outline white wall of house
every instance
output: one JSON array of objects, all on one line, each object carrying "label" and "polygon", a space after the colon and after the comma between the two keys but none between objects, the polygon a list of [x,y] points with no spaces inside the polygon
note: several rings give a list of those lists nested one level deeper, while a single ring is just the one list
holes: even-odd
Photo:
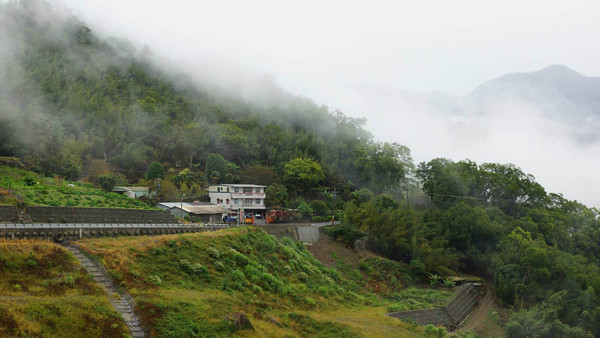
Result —
[{"label": "white wall of house", "polygon": [[265,209],[265,192],[266,186],[261,186],[249,184],[248,185],[240,184],[230,184],[226,185],[209,186],[209,195],[211,203],[230,209],[237,210],[242,208],[245,209]]}]

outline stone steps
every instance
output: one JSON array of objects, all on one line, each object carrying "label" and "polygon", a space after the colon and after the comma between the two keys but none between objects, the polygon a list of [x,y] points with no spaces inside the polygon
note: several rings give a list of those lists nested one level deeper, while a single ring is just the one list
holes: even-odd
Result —
[{"label": "stone steps", "polygon": [[133,307],[126,298],[118,294],[117,289],[112,283],[110,279],[105,275],[104,271],[87,257],[75,246],[67,246],[67,250],[74,256],[92,277],[94,281],[104,289],[108,296],[112,305],[122,316],[133,338],[134,337],[145,337],[145,334],[141,328],[139,320],[133,311]]}]

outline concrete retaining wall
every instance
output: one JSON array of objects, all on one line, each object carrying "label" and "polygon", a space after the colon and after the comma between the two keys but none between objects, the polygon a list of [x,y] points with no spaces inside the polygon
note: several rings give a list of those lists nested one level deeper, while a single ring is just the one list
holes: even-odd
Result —
[{"label": "concrete retaining wall", "polygon": [[226,226],[203,226],[197,225],[191,226],[180,224],[0,224],[0,239],[10,240],[17,239],[35,239],[48,240],[56,242],[67,242],[87,237],[124,236],[157,235],[213,231],[226,228]]},{"label": "concrete retaining wall", "polygon": [[448,314],[457,327],[461,324],[470,312],[477,302],[479,298],[480,294],[479,288],[470,283],[464,285],[459,291],[455,297],[450,301],[446,307]]},{"label": "concrete retaining wall", "polygon": [[453,299],[449,302],[447,306],[430,309],[407,311],[389,313],[386,315],[400,319],[410,319],[422,325],[432,324],[435,325],[443,325],[453,329],[459,327],[476,304],[479,299],[480,293],[480,288],[470,283],[468,283],[459,287]]},{"label": "concrete retaining wall", "polygon": [[13,223],[18,221],[18,215],[19,211],[17,207],[15,206],[10,205],[8,206],[0,206],[0,222],[9,222]]},{"label": "concrete retaining wall", "polygon": [[30,216],[33,223],[152,223],[163,224],[174,223],[176,220],[169,212],[160,210],[117,209],[105,208],[90,208],[68,207],[49,207],[31,206],[26,208],[26,213]]},{"label": "concrete retaining wall", "polygon": [[448,326],[453,324],[452,321],[445,310],[445,308],[434,308],[430,309],[427,309],[408,311],[389,313],[388,316],[400,319],[408,319],[412,320],[416,322],[420,325],[432,324],[437,326],[441,325]]}]

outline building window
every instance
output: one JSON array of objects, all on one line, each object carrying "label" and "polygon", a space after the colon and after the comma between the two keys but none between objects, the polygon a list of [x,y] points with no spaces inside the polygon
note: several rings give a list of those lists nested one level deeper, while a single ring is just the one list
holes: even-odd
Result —
[{"label": "building window", "polygon": [[229,204],[230,202],[230,200],[228,199],[226,199],[226,204]]},{"label": "building window", "polygon": [[234,192],[239,193],[239,188],[235,187],[237,188],[234,188]]},{"label": "building window", "polygon": [[256,199],[255,202],[255,204],[261,204],[261,200],[260,199]]},{"label": "building window", "polygon": [[244,187],[243,190],[244,193],[252,193],[252,188],[250,187]]},{"label": "building window", "polygon": [[236,204],[236,206],[239,202],[239,200],[237,199],[233,199],[234,204]]}]

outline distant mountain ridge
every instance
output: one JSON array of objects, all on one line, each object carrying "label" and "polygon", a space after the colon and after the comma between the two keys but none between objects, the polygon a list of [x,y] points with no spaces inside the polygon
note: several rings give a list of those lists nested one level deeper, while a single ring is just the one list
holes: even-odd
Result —
[{"label": "distant mountain ridge", "polygon": [[565,117],[565,113],[572,116],[573,112],[579,115],[600,115],[600,78],[594,77],[587,77],[563,65],[552,65],[540,70],[526,73],[511,73],[489,81],[475,88],[465,99],[473,103],[484,104],[491,104],[508,98],[517,99],[540,105],[550,113]]},{"label": "distant mountain ridge", "polygon": [[544,119],[551,124],[565,126],[560,130],[579,144],[600,141],[600,78],[585,76],[563,65],[551,65],[540,70],[520,73],[509,73],[481,84],[465,96],[455,96],[440,92],[410,92],[399,90],[382,90],[378,88],[359,88],[359,93],[370,106],[383,110],[391,106],[397,111],[401,111],[408,115],[429,115],[433,118],[440,118],[450,121],[475,120],[493,115],[497,118],[519,116]]}]

